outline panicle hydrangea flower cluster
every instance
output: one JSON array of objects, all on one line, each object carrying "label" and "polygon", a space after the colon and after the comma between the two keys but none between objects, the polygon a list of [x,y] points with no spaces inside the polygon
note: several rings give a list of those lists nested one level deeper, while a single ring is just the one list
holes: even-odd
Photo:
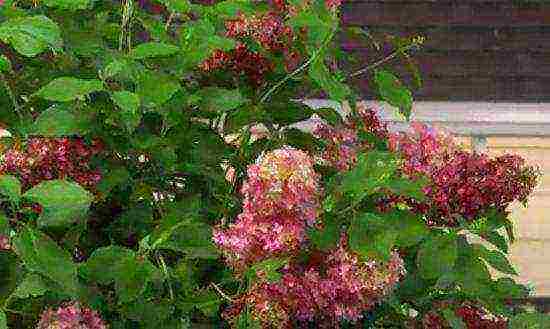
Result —
[{"label": "panicle hydrangea flower cluster", "polygon": [[311,265],[306,268],[298,265],[290,265],[283,269],[282,278],[277,282],[271,283],[264,281],[260,282],[245,295],[224,315],[230,319],[241,313],[245,305],[251,305],[252,317],[261,323],[263,328],[292,328],[291,321],[305,323],[314,321],[322,327],[331,328],[339,328],[339,324],[343,319],[354,323],[363,317],[363,312],[370,310],[385,296],[390,293],[405,272],[403,261],[397,253],[393,253],[390,260],[385,264],[374,261],[363,262],[356,255],[346,250],[344,237],[339,247],[328,254],[322,256],[320,264]]},{"label": "panicle hydrangea flower cluster", "polygon": [[78,302],[73,302],[60,306],[56,311],[50,308],[43,312],[36,329],[107,329],[108,327],[101,318],[97,312],[89,308],[81,306]]},{"label": "panicle hydrangea flower cluster", "polygon": [[0,234],[0,251],[7,251],[11,250],[11,245],[9,237],[3,234]]},{"label": "panicle hydrangea flower cluster", "polygon": [[423,189],[427,197],[427,201],[423,203],[408,199],[391,196],[380,201],[382,211],[398,201],[406,202],[411,208],[420,213],[426,214],[430,225],[456,226],[460,217],[468,221],[474,220],[485,211],[491,208],[501,211],[505,211],[509,204],[516,200],[526,202],[528,196],[534,189],[537,183],[538,175],[538,169],[525,165],[525,160],[519,156],[507,154],[490,159],[487,155],[463,150],[453,142],[452,136],[439,132],[420,123],[414,123],[412,127],[415,133],[408,135],[401,133],[392,135],[389,140],[390,150],[400,152],[404,158],[402,172],[413,180],[424,175],[429,178],[429,185]]},{"label": "panicle hydrangea flower cluster", "polygon": [[237,218],[235,223],[225,230],[219,229],[214,230],[213,239],[226,256],[229,264],[238,271],[246,266],[271,256],[292,253],[298,250],[305,239],[306,228],[315,223],[319,209],[319,198],[321,191],[318,174],[314,171],[312,159],[305,152],[288,147],[285,147],[265,154],[259,158],[255,164],[249,166],[247,171],[248,179],[244,183],[241,191],[244,197],[243,206],[243,211]]},{"label": "panicle hydrangea flower cluster", "polygon": [[[464,302],[455,309],[454,314],[463,321],[466,326],[466,329],[508,329],[508,320],[504,317],[494,315],[482,307],[470,302]],[[435,311],[427,312],[422,319],[422,329],[450,329],[451,327],[447,322],[444,317]],[[457,303],[449,302],[442,302],[435,306],[438,309],[442,309]]]},{"label": "panicle hydrangea flower cluster", "polygon": [[360,129],[381,139],[387,138],[388,134],[387,125],[381,122],[373,109],[368,109],[362,104],[357,106],[358,118],[352,118],[339,126],[334,127],[324,124],[320,125],[315,129],[314,134],[317,138],[321,138],[327,143],[321,157],[321,161],[326,164],[335,168],[340,171],[345,171],[351,169],[355,164],[357,160],[357,156],[359,152],[366,150],[372,146],[367,141],[359,142],[358,131]]},{"label": "panicle hydrangea flower cluster", "polygon": [[0,158],[0,174],[9,174],[17,176],[21,181],[23,188],[27,189],[45,180],[70,178],[86,188],[93,188],[101,179],[100,171],[92,168],[90,162],[92,157],[101,152],[102,146],[100,142],[94,141],[91,145],[87,145],[82,138],[30,138],[24,146],[20,145],[16,145],[5,152]]}]

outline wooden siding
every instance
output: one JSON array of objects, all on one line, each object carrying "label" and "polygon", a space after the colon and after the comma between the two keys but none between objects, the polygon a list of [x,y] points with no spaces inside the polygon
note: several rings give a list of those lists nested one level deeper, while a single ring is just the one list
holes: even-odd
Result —
[{"label": "wooden siding", "polygon": [[[423,48],[412,53],[418,64],[424,83],[420,89],[413,91],[416,100],[468,101],[505,101],[538,102],[550,100],[550,1],[545,0],[524,2],[507,0],[479,1],[414,1],[396,0],[364,1],[347,1],[343,6],[343,21],[345,25],[362,27],[378,38],[391,34],[403,37],[421,35],[427,37]],[[342,43],[345,50],[357,56],[360,62],[355,65],[343,67],[345,71],[350,71],[382,58],[390,52],[389,48],[378,51],[373,47],[350,39],[342,34]],[[368,84],[369,75],[352,80],[361,90],[366,100],[375,98],[374,87]],[[411,76],[397,60],[384,66],[402,77],[405,82],[410,82]]]}]

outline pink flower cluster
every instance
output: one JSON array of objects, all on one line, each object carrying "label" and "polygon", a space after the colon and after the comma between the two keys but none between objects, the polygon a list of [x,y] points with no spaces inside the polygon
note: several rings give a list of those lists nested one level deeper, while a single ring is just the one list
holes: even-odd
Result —
[{"label": "pink flower cluster", "polygon": [[306,268],[296,265],[290,265],[283,269],[283,274],[281,280],[274,283],[260,282],[226,313],[226,317],[232,318],[239,314],[246,305],[252,305],[251,313],[253,318],[261,323],[263,328],[292,328],[291,322],[295,320],[302,323],[315,321],[321,328],[339,328],[339,322],[343,320],[355,322],[363,318],[363,312],[370,310],[385,296],[390,293],[405,272],[403,261],[397,253],[393,253],[389,262],[382,264],[375,261],[362,261],[355,255],[345,250],[345,236],[340,246],[326,255],[322,255],[320,264],[310,265]]},{"label": "pink flower cluster", "polygon": [[357,156],[359,152],[365,151],[372,146],[368,143],[359,141],[358,132],[361,130],[371,134],[381,139],[387,138],[388,134],[387,126],[380,121],[373,109],[367,109],[364,105],[360,104],[357,109],[358,117],[353,117],[340,126],[334,127],[325,124],[318,126],[314,132],[315,137],[323,139],[327,143],[321,156],[322,162],[334,167],[340,171],[345,171],[351,169],[355,164],[357,160]]},{"label": "pink flower cluster", "polygon": [[82,306],[77,302],[72,302],[61,306],[56,311],[50,308],[43,312],[36,329],[106,329],[108,328],[97,312],[88,308]]},{"label": "pink flower cluster", "polygon": [[9,174],[17,176],[21,181],[24,189],[27,189],[45,180],[60,179],[70,178],[85,187],[92,188],[101,180],[100,170],[92,169],[90,162],[92,157],[98,154],[102,149],[102,145],[96,141],[91,145],[87,145],[82,138],[30,138],[24,146],[17,144],[13,147],[5,152],[0,159],[0,174]]},{"label": "pink flower cluster", "polygon": [[413,123],[413,134],[408,135],[403,133],[392,135],[390,139],[390,149],[401,153],[405,159],[401,171],[413,180],[422,176],[427,176],[430,183],[424,190],[428,200],[422,204],[409,199],[390,196],[380,201],[382,208],[386,208],[396,202],[401,201],[407,203],[418,212],[426,214],[430,225],[456,226],[460,217],[468,221],[474,220],[485,211],[491,208],[504,212],[510,203],[516,200],[524,202],[537,184],[538,172],[535,168],[525,165],[525,160],[518,156],[505,154],[491,159],[485,154],[471,153],[460,149],[453,141],[450,135],[441,133],[422,124]]},{"label": "pink flower cluster", "polygon": [[[466,329],[508,329],[508,322],[506,318],[499,316],[495,316],[485,309],[473,303],[465,302],[455,309],[454,314],[463,321],[466,326]],[[443,316],[436,311],[429,311],[422,319],[421,329],[450,329],[451,327],[447,322]],[[446,308],[457,303],[451,302],[442,302],[435,306],[438,309]]]},{"label": "pink flower cluster", "polygon": [[248,166],[248,180],[243,184],[241,192],[244,196],[243,211],[237,218],[236,222],[225,229],[215,229],[213,235],[214,241],[224,253],[229,264],[238,271],[255,262],[274,256],[288,254],[298,251],[305,239],[306,228],[314,224],[318,215],[321,189],[319,182],[319,175],[313,170],[313,161],[306,153],[289,147],[285,147],[265,154],[258,159],[255,164]]},{"label": "pink flower cluster", "polygon": [[5,235],[1,234],[0,235],[0,251],[6,251],[11,250],[11,246],[9,237]]}]

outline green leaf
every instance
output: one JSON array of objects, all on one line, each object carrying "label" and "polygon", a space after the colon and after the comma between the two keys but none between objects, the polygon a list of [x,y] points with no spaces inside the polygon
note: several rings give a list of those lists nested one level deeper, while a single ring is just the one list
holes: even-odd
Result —
[{"label": "green leaf", "polygon": [[391,256],[391,251],[396,241],[398,234],[395,230],[393,230],[383,218],[371,213],[367,213],[353,219],[348,231],[349,237],[349,245],[351,249],[368,259],[377,259],[383,261],[389,260]]},{"label": "green leaf", "polygon": [[279,281],[282,275],[279,271],[279,269],[288,264],[289,260],[285,258],[270,258],[255,264],[247,271],[247,277],[251,280],[255,280],[258,276],[265,277],[266,280],[271,283]]},{"label": "green leaf", "polygon": [[353,200],[357,202],[366,196],[374,193],[379,189],[388,185],[392,176],[397,168],[397,160],[394,155],[388,152],[378,151],[371,151],[359,154],[356,166],[349,171],[343,174],[339,189],[342,193],[351,195]]},{"label": "green leaf", "polygon": [[4,55],[0,55],[0,73],[6,73],[11,72],[12,68],[10,60]]},{"label": "green leaf", "polygon": [[397,231],[398,235],[396,244],[401,247],[409,247],[415,245],[427,237],[430,231],[423,219],[419,216],[407,210],[398,210],[396,209],[391,212],[384,214],[384,217],[388,224]]},{"label": "green leaf", "polygon": [[378,88],[379,93],[382,100],[387,102],[391,105],[399,108],[399,112],[404,115],[407,120],[409,119],[411,113],[413,100],[411,92],[404,86],[402,84],[396,76],[389,72],[384,70],[376,70],[374,76],[374,80]]},{"label": "green leaf", "polygon": [[139,79],[136,92],[140,97],[144,106],[149,107],[160,107],[174,96],[181,88],[177,80],[165,75],[158,73],[146,72],[139,77]]},{"label": "green leaf", "polygon": [[426,197],[423,191],[423,188],[428,185],[428,179],[424,177],[414,180],[406,178],[394,178],[388,183],[387,188],[393,193],[400,196],[411,197],[419,201],[424,201]]},{"label": "green leaf", "polygon": [[205,87],[207,88],[202,88],[198,94],[201,98],[200,106],[201,110],[218,113],[220,113],[228,111],[233,110],[243,105],[248,100],[244,98],[239,89],[228,89],[216,87]]},{"label": "green leaf", "polygon": [[153,57],[161,57],[170,56],[175,54],[181,50],[177,46],[169,44],[156,42],[149,42],[140,44],[131,51],[130,56],[134,59],[143,59]]},{"label": "green leaf", "polygon": [[121,302],[128,302],[133,300],[139,296],[145,289],[147,284],[154,276],[157,270],[150,261],[143,257],[138,257],[134,251],[118,246],[108,246],[96,250],[79,270],[80,275],[89,281],[95,282],[104,285],[114,282],[117,294]]},{"label": "green leaf", "polygon": [[482,245],[477,244],[474,245],[474,249],[479,257],[486,261],[490,265],[494,268],[502,272],[507,274],[518,275],[518,274],[504,254],[499,251],[495,250],[490,250],[486,248],[486,247]]},{"label": "green leaf", "polygon": [[462,319],[457,316],[452,309],[446,309],[442,311],[444,317],[450,325],[452,329],[466,329],[466,326]]},{"label": "green leaf", "polygon": [[537,313],[523,313],[515,316],[510,320],[509,325],[509,329],[545,329],[550,328],[550,316],[545,314]]},{"label": "green leaf", "polygon": [[204,289],[196,292],[192,295],[179,300],[178,305],[181,308],[186,312],[190,312],[196,309],[208,317],[214,317],[218,314],[222,301],[216,292],[209,290]]},{"label": "green leaf", "polygon": [[72,77],[61,77],[56,79],[55,79],[39,90],[35,95],[42,98],[52,101],[66,102],[78,99],[84,99],[84,97],[94,92],[103,91],[103,83],[99,80],[93,79],[89,80],[85,80]]},{"label": "green leaf", "polygon": [[86,115],[77,115],[72,111],[56,106],[52,106],[40,114],[32,126],[29,133],[35,135],[54,137],[77,135],[81,136],[85,134],[89,131],[90,121]]},{"label": "green leaf", "polygon": [[3,310],[0,310],[0,329],[8,329],[7,323],[7,319],[6,315]]},{"label": "green leaf", "polygon": [[139,110],[140,108],[140,99],[138,95],[134,93],[127,91],[120,91],[114,92],[111,96],[111,98],[116,105],[122,110],[120,113],[121,119],[126,128],[130,133],[134,131],[137,127],[141,121],[142,115]]},{"label": "green leaf", "polygon": [[165,5],[168,9],[169,11],[184,14],[189,12],[191,8],[191,4],[190,1],[186,0],[155,0]]},{"label": "green leaf", "polygon": [[26,275],[22,282],[17,286],[16,290],[12,293],[11,297],[15,297],[17,298],[24,299],[32,297],[38,297],[43,295],[50,289],[49,286],[40,275],[32,273]]},{"label": "green leaf", "polygon": [[73,263],[71,255],[56,244],[50,237],[43,233],[32,229],[25,226],[13,240],[15,251],[19,257],[30,271],[36,272],[42,274],[56,283],[62,288],[64,292],[75,297],[79,290],[77,278],[77,266]]},{"label": "green leaf", "polygon": [[91,8],[93,1],[91,0],[43,0],[42,2],[45,6],[69,10],[83,10]]},{"label": "green leaf", "polygon": [[440,236],[433,236],[424,243],[421,246],[417,256],[417,263],[421,276],[427,279],[435,279],[452,270],[457,259],[458,255],[457,239],[455,235],[444,235]]},{"label": "green leaf", "polygon": [[324,120],[330,125],[333,126],[337,126],[343,124],[343,119],[340,113],[335,110],[336,109],[330,108],[318,108],[313,110],[316,114]]},{"label": "green leaf", "polygon": [[284,126],[293,124],[307,119],[311,117],[314,112],[309,106],[296,102],[271,102],[265,109],[266,113],[268,114],[271,119],[273,123]]},{"label": "green leaf", "polygon": [[325,65],[323,61],[322,56],[321,56],[312,63],[309,68],[309,74],[310,78],[318,84],[324,91],[328,92],[329,96],[331,100],[342,101],[346,99],[351,93],[351,91],[348,86],[344,83],[336,79],[334,74],[331,73]]},{"label": "green leaf", "polygon": [[0,195],[7,196],[10,201],[14,202],[18,202],[21,196],[21,185],[19,181],[15,176],[7,175],[0,175]]},{"label": "green leaf", "polygon": [[0,26],[0,40],[11,45],[16,51],[25,56],[30,57],[34,57],[49,48],[54,52],[61,51],[63,42],[61,36],[61,32],[57,24],[46,16],[41,16],[21,17],[13,18],[3,22]]},{"label": "green leaf", "polygon": [[73,223],[81,217],[86,214],[90,205],[93,200],[93,195],[79,185],[72,182],[61,180],[51,180],[42,182],[26,192],[23,196],[33,202],[39,203],[43,208],[39,221],[39,225],[44,226],[65,226]]},{"label": "green leaf", "polygon": [[309,238],[313,245],[321,250],[325,251],[330,249],[336,246],[340,237],[340,228],[338,224],[334,220],[334,218],[328,218],[328,216],[325,216],[323,222],[323,229],[311,229],[309,232]]}]

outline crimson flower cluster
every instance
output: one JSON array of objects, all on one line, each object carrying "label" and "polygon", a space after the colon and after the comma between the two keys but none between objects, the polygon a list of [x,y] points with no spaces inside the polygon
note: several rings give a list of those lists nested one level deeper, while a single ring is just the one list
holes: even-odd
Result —
[{"label": "crimson flower cluster", "polygon": [[70,302],[72,303],[67,303],[61,306],[56,310],[50,308],[43,312],[36,329],[107,329],[107,326],[96,311],[82,306],[77,302]]},{"label": "crimson flower cluster", "polygon": [[340,126],[333,127],[326,124],[322,124],[315,128],[314,135],[318,138],[323,139],[326,143],[325,149],[321,155],[321,161],[326,164],[335,168],[340,171],[345,171],[351,169],[356,163],[358,153],[366,150],[370,148],[371,144],[365,141],[361,142],[358,135],[358,131],[362,130],[364,132],[369,133],[381,139],[387,138],[388,134],[387,125],[381,122],[378,118],[374,110],[366,108],[363,104],[357,106],[358,117],[349,119]]},{"label": "crimson flower cluster", "polygon": [[271,256],[284,255],[298,251],[305,239],[306,228],[315,223],[319,209],[319,199],[321,188],[319,184],[319,175],[314,172],[312,159],[304,152],[289,147],[285,147],[265,154],[259,158],[256,163],[247,167],[248,179],[243,185],[241,191],[244,197],[243,206],[243,211],[237,218],[236,222],[225,229],[215,229],[213,235],[214,241],[224,253],[229,264],[238,271],[253,263],[267,258]]},{"label": "crimson flower cluster", "polygon": [[70,178],[85,187],[92,188],[101,180],[100,170],[92,168],[91,161],[92,157],[101,152],[102,144],[95,140],[90,146],[80,138],[31,138],[23,145],[17,144],[5,152],[0,159],[0,174],[8,174],[17,176],[21,181],[23,189],[27,189],[45,180],[60,179]]},{"label": "crimson flower cluster", "polygon": [[[466,326],[466,329],[508,329],[508,322],[506,318],[499,316],[495,316],[485,309],[473,303],[466,302],[455,309],[454,314],[463,321]],[[450,329],[451,327],[447,322],[444,317],[435,311],[430,311],[422,318],[422,329]],[[445,305],[450,305],[453,303],[442,303],[437,307],[440,308]]]},{"label": "crimson flower cluster", "polygon": [[[296,36],[290,27],[286,25],[284,20],[285,12],[288,8],[283,1],[276,1],[273,5],[274,9],[260,15],[247,16],[240,14],[234,19],[226,21],[226,36],[240,40],[247,38],[254,40],[266,50],[272,53],[282,53],[285,60],[285,67],[289,72],[298,65],[300,58],[299,54],[291,49]],[[248,77],[251,83],[257,86],[261,84],[266,74],[274,70],[274,64],[263,55],[250,49],[239,40],[235,49],[228,51],[217,50],[207,59],[200,64],[200,68],[204,71],[209,72],[220,69],[228,69],[237,74],[243,74]]]},{"label": "crimson flower cluster", "polygon": [[404,158],[402,169],[403,174],[413,179],[423,176],[429,177],[429,184],[423,189],[428,201],[421,203],[409,199],[392,196],[382,200],[383,208],[396,202],[401,201],[406,203],[417,212],[425,214],[430,225],[457,226],[461,217],[467,221],[472,221],[491,208],[504,212],[511,202],[518,200],[526,203],[528,195],[534,190],[537,183],[538,175],[538,169],[526,165],[524,159],[516,155],[505,154],[491,159],[487,155],[463,150],[454,143],[451,136],[419,123],[413,123],[413,134],[398,133],[390,136],[389,145],[391,150],[399,152]]},{"label": "crimson flower cluster", "polygon": [[403,261],[397,253],[393,253],[391,259],[385,264],[374,261],[362,261],[354,254],[348,251],[345,245],[347,237],[343,236],[340,246],[329,253],[321,256],[321,262],[305,268],[296,264],[287,266],[283,270],[282,278],[277,282],[272,283],[261,281],[236,303],[224,316],[232,318],[241,312],[245,305],[252,305],[252,317],[261,323],[263,328],[291,328],[294,320],[304,324],[314,321],[324,328],[339,328],[339,323],[344,320],[355,322],[362,318],[364,312],[373,308],[380,300],[391,292],[396,284],[405,273]]}]

